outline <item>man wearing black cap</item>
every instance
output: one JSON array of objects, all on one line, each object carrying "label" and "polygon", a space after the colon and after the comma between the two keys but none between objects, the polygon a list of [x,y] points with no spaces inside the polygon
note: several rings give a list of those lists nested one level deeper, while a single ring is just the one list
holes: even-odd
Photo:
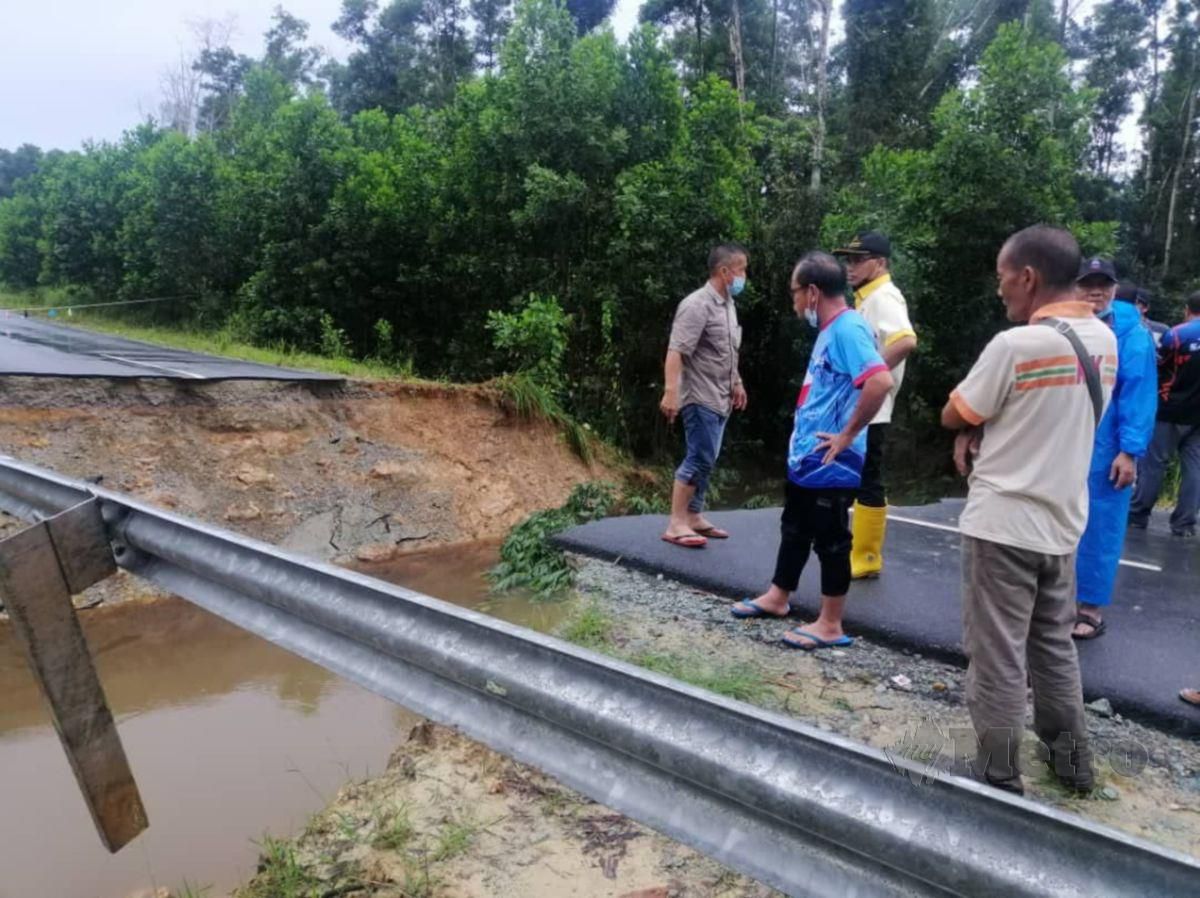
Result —
[{"label": "man wearing black cap", "polygon": [[849,284],[855,289],[855,306],[874,334],[879,352],[891,372],[894,385],[868,428],[866,457],[852,519],[853,545],[851,559],[852,578],[858,579],[878,576],[882,568],[882,552],[886,526],[887,505],[883,481],[883,455],[885,434],[903,378],[906,359],[915,347],[917,342],[903,295],[893,282],[890,273],[891,246],[887,237],[876,231],[864,231],[857,234],[843,247],[833,252],[846,263]]},{"label": "man wearing black cap", "polygon": [[1096,257],[1084,260],[1077,281],[1078,298],[1088,301],[1097,317],[1109,325],[1116,336],[1118,345],[1116,378],[1109,407],[1097,426],[1088,479],[1089,510],[1087,524],[1076,555],[1076,622],[1072,634],[1075,639],[1095,639],[1107,629],[1102,610],[1111,602],[1113,587],[1124,542],[1137,460],[1145,454],[1152,436],[1157,405],[1155,346],[1136,309],[1128,303],[1113,301],[1117,288],[1115,269],[1109,260]]}]

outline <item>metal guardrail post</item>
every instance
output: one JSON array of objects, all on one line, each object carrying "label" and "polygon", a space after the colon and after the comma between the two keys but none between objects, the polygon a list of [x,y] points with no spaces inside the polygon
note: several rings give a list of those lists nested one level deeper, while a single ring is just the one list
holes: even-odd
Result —
[{"label": "metal guardrail post", "polygon": [[[915,895],[1078,896],[1200,894],[1200,865],[1196,860],[1063,813],[953,778],[937,778],[920,787],[922,768],[776,714],[723,698],[501,621],[156,509],[116,493],[94,489],[107,508],[118,564],[269,640],[519,760],[528,762],[599,801],[792,895],[833,896]],[[0,456],[0,506],[42,512],[87,486]]]}]

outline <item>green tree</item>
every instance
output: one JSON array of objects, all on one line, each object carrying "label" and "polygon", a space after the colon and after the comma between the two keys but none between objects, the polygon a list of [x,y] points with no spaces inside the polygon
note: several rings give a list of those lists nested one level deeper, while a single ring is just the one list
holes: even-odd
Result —
[{"label": "green tree", "polygon": [[322,54],[319,49],[305,45],[309,28],[308,23],[287,12],[282,6],[276,6],[272,15],[272,26],[265,34],[265,52],[262,63],[278,74],[283,81],[294,89],[306,88],[314,85]]},{"label": "green tree", "polygon": [[716,74],[737,88],[742,99],[752,101],[762,109],[780,112],[787,106],[790,51],[800,52],[793,39],[803,32],[812,12],[806,0],[690,0],[648,0],[640,9],[640,19],[665,29],[673,53],[683,67],[688,85],[695,85],[710,74]]},{"label": "green tree", "polygon": [[1131,227],[1130,240],[1139,271],[1145,280],[1175,289],[1200,276],[1200,238],[1196,218],[1200,208],[1196,193],[1200,192],[1200,151],[1196,148],[1200,138],[1200,13],[1193,3],[1182,0],[1175,7],[1167,42],[1168,64],[1156,88],[1156,101],[1145,110],[1144,121],[1147,151],[1143,161],[1141,176],[1134,183],[1135,222]]},{"label": "green tree", "polygon": [[444,106],[452,102],[459,83],[470,76],[474,67],[474,46],[467,33],[468,15],[463,0],[425,0],[422,12],[422,20],[427,38],[427,50],[432,76],[426,92],[427,102],[436,107]]},{"label": "green tree", "polygon": [[[417,104],[440,108],[452,100],[459,83],[473,71],[475,49],[467,33],[468,16],[461,0],[393,0],[381,9],[374,0],[344,0],[340,17],[333,23],[333,31],[356,46],[344,63],[332,62],[324,68],[334,105],[347,118],[362,110],[378,108],[394,114]],[[488,45],[493,48],[503,28],[503,14],[497,8]]]},{"label": "green tree", "polygon": [[932,0],[848,0],[843,10],[847,37],[845,55],[847,79],[846,102],[847,106],[846,143],[856,157],[863,155],[876,145],[895,146],[919,145],[929,124],[929,111],[940,96],[939,92],[923,89],[928,78],[927,63],[932,58],[939,38],[936,3]]},{"label": "green tree", "polygon": [[616,0],[566,0],[566,5],[581,35],[591,31],[610,16],[616,4]]},{"label": "green tree", "polygon": [[[124,181],[119,203],[122,222],[118,237],[123,271],[120,295],[132,299],[157,296],[182,295],[196,297],[214,290],[232,292],[239,285],[228,269],[239,248],[221,242],[222,230],[218,217],[218,206],[211,199],[218,194],[219,157],[212,138],[203,137],[193,142],[172,131],[136,157]],[[182,317],[189,306],[182,303],[166,307]]]},{"label": "green tree", "polygon": [[153,146],[161,137],[161,132],[148,124],[125,133],[120,144],[88,144],[82,153],[65,154],[45,171],[39,203],[42,218],[40,283],[57,286],[76,285],[107,295],[115,295],[123,281],[123,266],[120,248],[121,200],[127,177],[139,154]]},{"label": "green tree", "polygon": [[35,287],[38,283],[42,264],[40,242],[42,219],[36,189],[30,189],[28,182],[17,188],[14,195],[0,202],[0,282],[13,289],[27,289]]},{"label": "green tree", "polygon": [[473,45],[476,68],[491,74],[496,67],[499,51],[512,19],[512,0],[470,0],[470,11],[475,24],[475,29]]},{"label": "green tree", "polygon": [[1116,139],[1123,123],[1132,110],[1134,96],[1148,59],[1146,43],[1149,25],[1143,6],[1134,0],[1111,0],[1097,6],[1081,34],[1087,57],[1085,73],[1086,84],[1098,93],[1091,121],[1092,135],[1091,165],[1094,174],[1106,178],[1110,176],[1114,165],[1122,161]]},{"label": "green tree", "polygon": [[17,181],[35,174],[42,163],[43,153],[39,148],[31,144],[23,144],[14,151],[0,149],[0,199],[13,196]]},{"label": "green tree", "polygon": [[235,53],[228,45],[202,49],[193,67],[200,74],[202,95],[197,118],[197,130],[202,133],[219,131],[227,126],[234,107],[242,92],[244,78],[254,62],[251,58]]}]

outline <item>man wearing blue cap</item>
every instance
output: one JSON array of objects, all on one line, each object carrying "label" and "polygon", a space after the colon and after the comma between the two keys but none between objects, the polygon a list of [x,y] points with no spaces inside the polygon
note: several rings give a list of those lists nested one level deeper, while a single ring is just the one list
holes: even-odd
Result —
[{"label": "man wearing blue cap", "polygon": [[1072,634],[1075,639],[1094,639],[1107,629],[1101,612],[1111,602],[1113,587],[1124,542],[1137,460],[1145,454],[1153,434],[1157,400],[1156,357],[1153,339],[1136,308],[1127,302],[1113,302],[1118,282],[1111,261],[1093,257],[1083,262],[1077,282],[1078,295],[1090,303],[1096,315],[1113,329],[1118,343],[1118,365],[1112,400],[1097,429],[1088,478],[1089,502],[1088,521],[1076,555],[1077,617]]}]

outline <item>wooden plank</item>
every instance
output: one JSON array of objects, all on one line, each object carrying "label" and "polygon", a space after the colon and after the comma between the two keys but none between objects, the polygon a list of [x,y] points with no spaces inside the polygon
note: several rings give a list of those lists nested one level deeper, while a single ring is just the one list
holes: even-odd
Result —
[{"label": "wooden plank", "polygon": [[53,722],[99,834],[108,851],[115,853],[148,826],[145,811],[71,600],[71,590],[56,552],[48,522],[42,522],[0,542],[0,598],[10,615],[16,635],[52,713]]}]

